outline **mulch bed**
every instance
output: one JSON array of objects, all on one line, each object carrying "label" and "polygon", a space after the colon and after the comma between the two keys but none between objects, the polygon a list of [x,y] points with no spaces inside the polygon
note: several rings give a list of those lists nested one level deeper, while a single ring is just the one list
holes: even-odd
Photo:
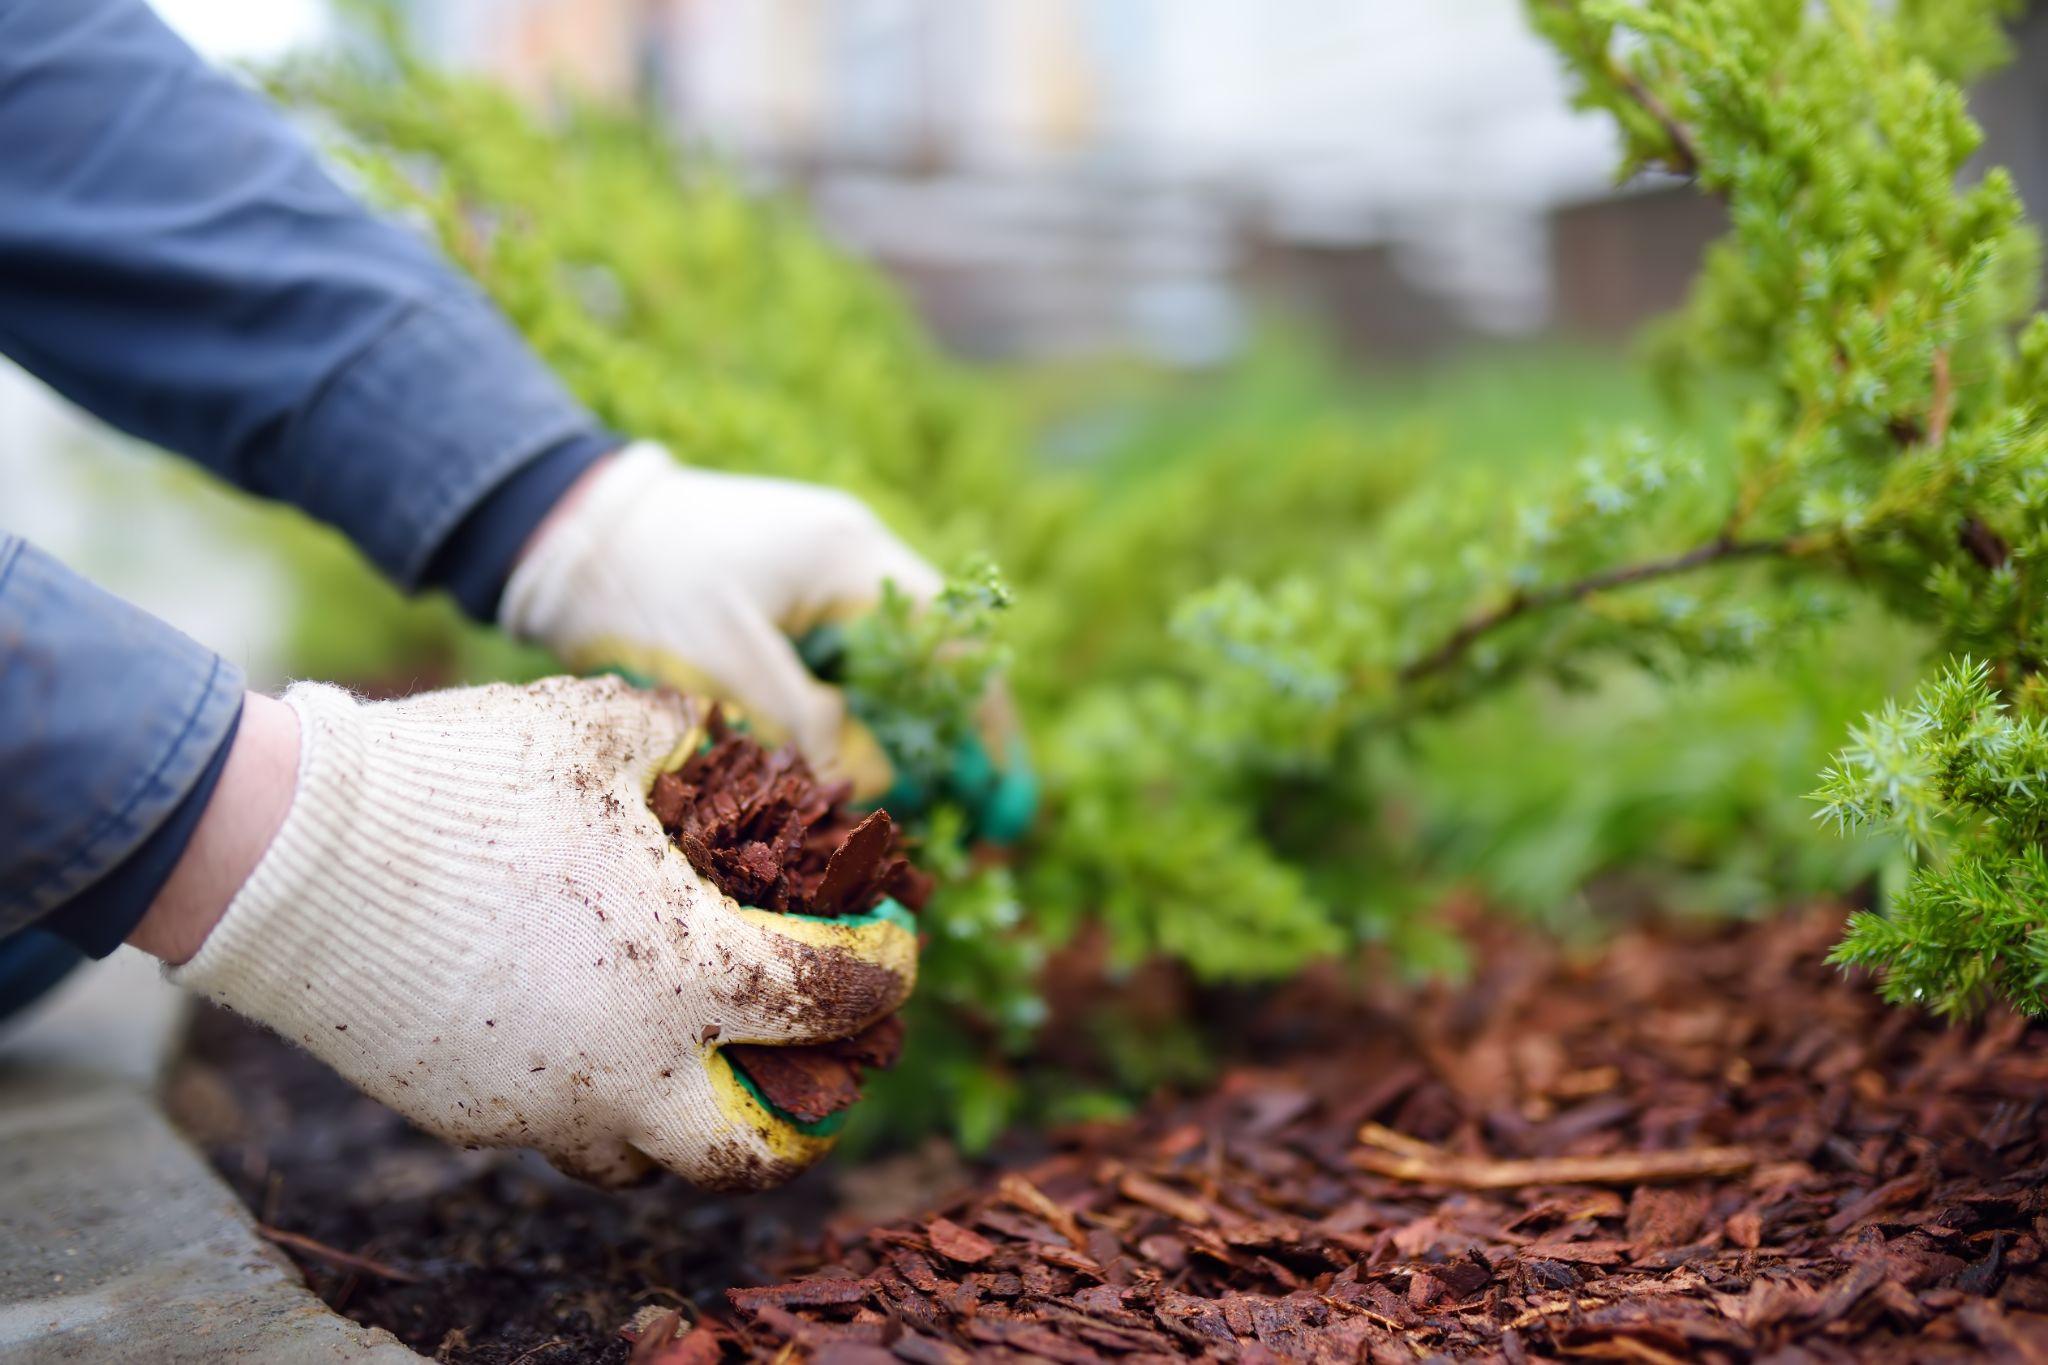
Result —
[{"label": "mulch bed", "polygon": [[[1149,1359],[1380,1361],[1444,1358],[1786,1361],[2048,1359],[2046,1031],[2002,1014],[1956,1029],[1882,1003],[1822,963],[1841,912],[1823,910],[1753,926],[1630,931],[1584,962],[1506,935],[1484,948],[1477,978],[1459,990],[1390,991],[1364,1006],[1326,977],[1294,986],[1237,1030],[1257,1056],[1202,1097],[1157,1102],[1138,1122],[1063,1132],[1035,1158],[990,1170],[912,1219],[805,1228],[832,1191],[824,1184],[744,1201],[693,1200],[671,1185],[618,1197],[554,1183],[501,1155],[445,1153],[438,1159],[488,1164],[408,1198],[364,1186],[394,1142],[431,1165],[425,1138],[358,1133],[348,1174],[292,1150],[319,1115],[301,1107],[213,1151],[267,1219],[332,1251],[372,1257],[421,1282],[406,1285],[302,1251],[315,1286],[349,1313],[459,1362],[624,1359],[620,1327],[639,1328],[638,1360],[666,1365],[744,1356],[830,1362]],[[243,1110],[268,1104],[260,1069],[215,1077]]]},{"label": "mulch bed", "polygon": [[1403,1004],[1378,1021],[1354,1015],[1350,1046],[1297,1045],[1195,1101],[1159,1106],[1134,1128],[1082,1132],[1052,1158],[999,1176],[927,1217],[867,1231],[797,1281],[731,1293],[737,1342],[750,1352],[838,1362],[1199,1358],[1334,1361],[1580,1356],[1638,1361],[2048,1359],[2044,1097],[2048,1097],[2048,1035],[2007,1015],[1958,1030],[1884,1005],[1822,964],[1840,913],[1820,913],[1706,936],[1629,934],[1585,966],[1503,943],[1471,988]]}]

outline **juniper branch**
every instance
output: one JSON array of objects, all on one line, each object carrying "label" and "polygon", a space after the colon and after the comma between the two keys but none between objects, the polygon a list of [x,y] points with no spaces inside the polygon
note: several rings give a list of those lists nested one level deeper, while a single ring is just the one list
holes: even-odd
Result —
[{"label": "juniper branch", "polygon": [[1680,120],[1665,101],[1645,85],[1637,75],[1620,62],[1610,60],[1610,69],[1617,86],[1657,122],[1671,144],[1670,153],[1664,158],[1667,169],[1677,175],[1690,179],[1698,175],[1703,162],[1697,142],[1690,128]]},{"label": "juniper branch", "polygon": [[1723,535],[1683,553],[1605,569],[1568,582],[1534,590],[1516,592],[1500,605],[1466,618],[1437,645],[1403,666],[1398,675],[1402,683],[1414,683],[1451,667],[1485,636],[1528,616],[1583,600],[1598,593],[1675,576],[1732,560],[1791,555],[1797,548],[1793,539],[1741,540]]}]

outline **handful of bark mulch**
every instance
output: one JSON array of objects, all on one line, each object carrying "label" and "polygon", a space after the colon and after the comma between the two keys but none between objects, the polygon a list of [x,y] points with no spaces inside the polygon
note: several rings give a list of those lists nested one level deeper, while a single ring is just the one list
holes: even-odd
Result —
[{"label": "handful of bark mulch", "polygon": [[1270,1063],[1233,1072],[1209,1095],[1154,1107],[1138,1125],[1073,1130],[1049,1158],[996,1175],[922,1217],[823,1242],[801,1279],[730,1292],[733,1324],[701,1323],[663,1362],[726,1356],[868,1365],[890,1362],[1219,1360],[1340,1362],[1585,1357],[1644,1362],[2048,1360],[2048,1030],[2007,1014],[1957,1027],[1880,1003],[1868,987],[1824,965],[1840,910],[1699,934],[1653,930],[1624,934],[1591,964],[1509,941],[1469,987],[1389,1000],[1377,1014],[1346,1007],[1338,994],[1292,987],[1273,1031],[1242,1021]]},{"label": "handful of bark mulch", "polygon": [[[901,855],[890,817],[881,809],[862,815],[847,809],[850,783],[821,784],[793,747],[772,750],[726,725],[715,709],[710,722],[710,743],[677,771],[657,777],[649,803],[662,826],[701,875],[742,905],[772,911],[832,918],[869,912],[887,896],[915,912],[924,908],[932,882]],[[775,1106],[805,1122],[817,1122],[857,1102],[864,1069],[892,1066],[900,1051],[903,1026],[891,1015],[853,1038],[815,1046],[727,1045],[725,1054]]]}]

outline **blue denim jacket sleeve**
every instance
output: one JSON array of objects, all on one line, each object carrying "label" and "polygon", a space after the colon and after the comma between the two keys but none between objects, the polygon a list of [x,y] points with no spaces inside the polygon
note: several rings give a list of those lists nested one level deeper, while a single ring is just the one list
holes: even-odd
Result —
[{"label": "blue denim jacket sleeve", "polygon": [[[60,910],[141,846],[207,770],[233,726],[243,699],[243,680],[237,668],[148,614],[100,590],[19,538],[0,535],[0,934],[22,928]],[[100,953],[111,950],[129,926],[121,926],[111,942],[81,945]]]},{"label": "blue denim jacket sleeve", "polygon": [[0,350],[86,409],[133,434],[201,461],[244,488],[292,503],[341,529],[398,583],[419,586],[437,550],[481,499],[521,466],[597,427],[480,294],[414,233],[369,213],[327,175],[306,143],[260,96],[204,63],[139,0],[0,0]]},{"label": "blue denim jacket sleeve", "polygon": [[[485,299],[418,236],[367,211],[326,174],[309,147],[260,95],[207,66],[139,0],[0,0],[0,351],[96,416],[338,527],[401,586],[448,586],[474,614],[489,616],[509,558],[561,489],[611,442]],[[118,866],[176,811],[228,735],[242,690],[233,670],[190,640],[90,587],[20,542],[2,542],[10,569],[0,581],[0,933],[51,911]]]}]

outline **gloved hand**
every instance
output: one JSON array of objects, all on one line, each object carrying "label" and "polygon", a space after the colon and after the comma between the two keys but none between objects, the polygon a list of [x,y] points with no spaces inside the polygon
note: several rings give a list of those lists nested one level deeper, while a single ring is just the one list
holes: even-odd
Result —
[{"label": "gloved hand", "polygon": [[791,641],[816,625],[860,615],[879,600],[885,579],[915,601],[928,601],[941,587],[940,576],[889,532],[863,504],[843,492],[796,482],[680,467],[661,447],[643,443],[630,447],[597,473],[575,502],[552,517],[522,557],[501,595],[500,624],[515,635],[542,644],[577,671],[623,666],[684,692],[733,699],[769,743],[793,741],[820,775],[852,778],[861,797],[878,798],[889,785],[889,765],[869,735],[847,716],[842,697],[809,672]]},{"label": "gloved hand", "polygon": [[204,944],[172,977],[296,1040],[368,1094],[451,1143],[535,1147],[564,1169],[606,1185],[628,1182],[660,1164],[708,1188],[759,1188],[788,1177],[823,1154],[831,1140],[803,1135],[754,1101],[717,1049],[728,1042],[807,1043],[848,1036],[901,1004],[915,980],[915,938],[892,922],[844,926],[741,908],[700,878],[665,836],[645,802],[656,773],[699,741],[697,708],[675,695],[637,692],[616,678],[553,679],[522,688],[496,685],[368,704],[335,687],[301,683],[285,694],[300,722],[299,785],[281,829]]}]

